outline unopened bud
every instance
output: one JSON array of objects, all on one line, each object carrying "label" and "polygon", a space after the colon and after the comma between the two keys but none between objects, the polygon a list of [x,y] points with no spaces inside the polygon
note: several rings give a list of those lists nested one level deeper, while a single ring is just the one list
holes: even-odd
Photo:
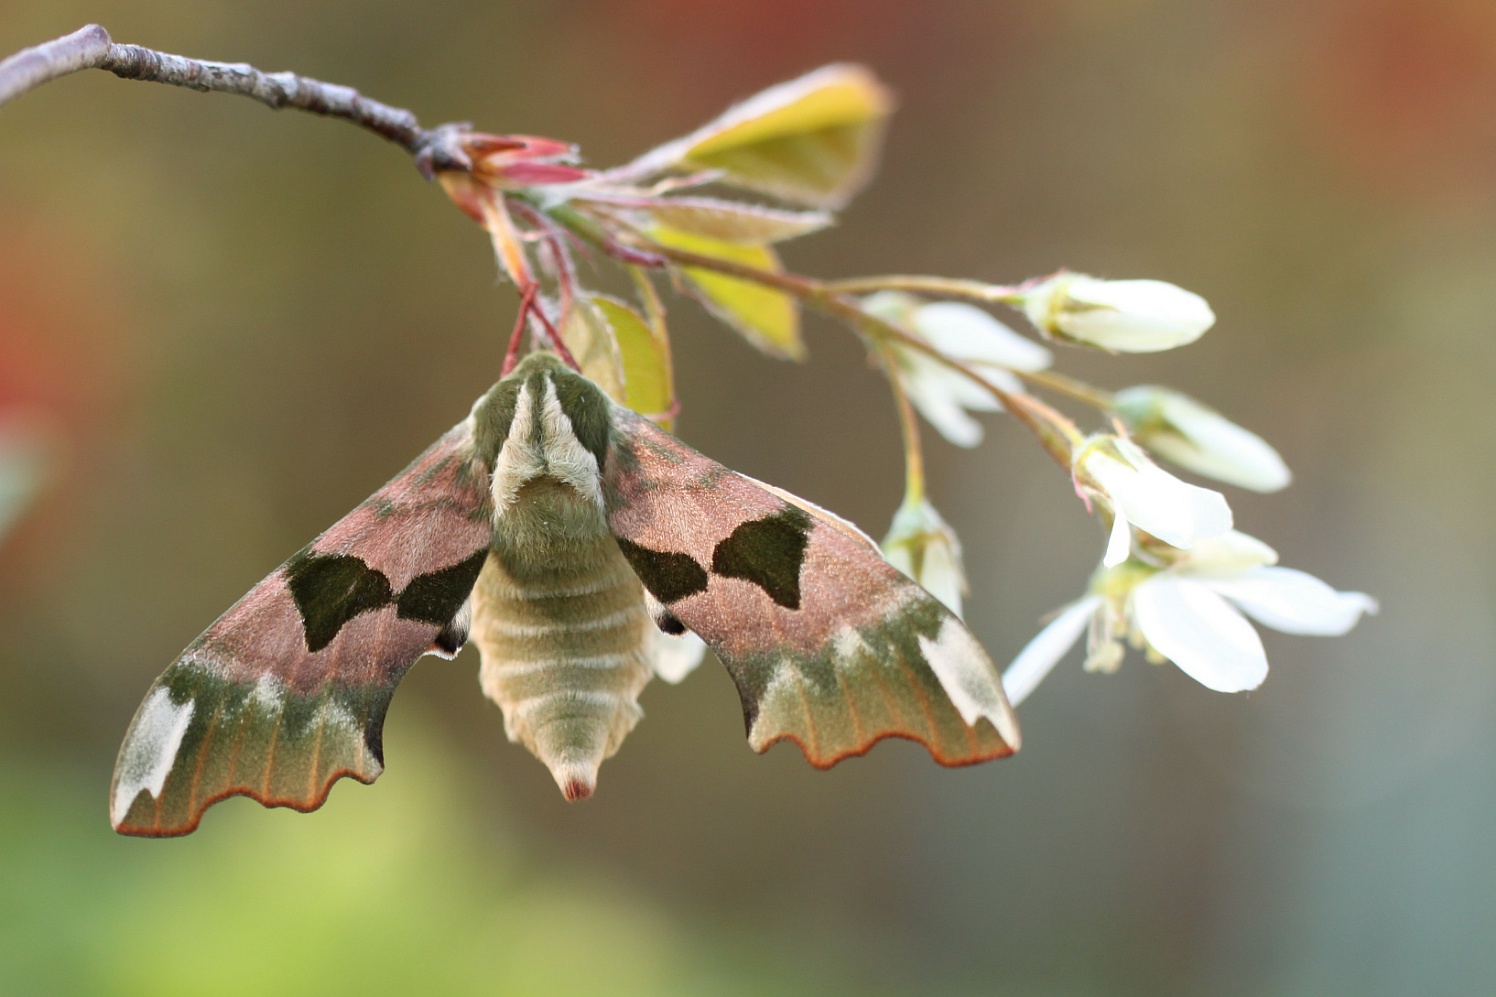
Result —
[{"label": "unopened bud", "polygon": [[1103,280],[1080,274],[1061,273],[1023,292],[1022,307],[1035,326],[1046,335],[1063,340],[1123,352],[1153,352],[1174,348],[1194,341],[1213,325],[1216,318],[1204,298],[1169,283],[1152,280]]}]

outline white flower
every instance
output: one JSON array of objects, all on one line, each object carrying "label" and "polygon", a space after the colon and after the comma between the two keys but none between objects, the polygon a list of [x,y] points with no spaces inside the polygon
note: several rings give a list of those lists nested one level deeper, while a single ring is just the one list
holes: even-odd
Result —
[{"label": "white flower", "polygon": [[962,613],[962,597],[967,591],[967,584],[962,564],[960,543],[954,532],[925,499],[910,502],[907,498],[894,517],[890,530],[881,546],[887,561],[922,586],[959,617]]},{"label": "white flower", "polygon": [[1084,497],[1103,500],[1113,513],[1113,525],[1104,563],[1108,568],[1122,563],[1129,555],[1132,541],[1130,527],[1134,526],[1175,547],[1188,550],[1197,539],[1218,536],[1232,527],[1232,512],[1220,492],[1188,484],[1158,467],[1137,444],[1118,436],[1100,435],[1091,437],[1077,449],[1071,466],[1076,485]]},{"label": "white flower", "polygon": [[1258,492],[1273,492],[1288,486],[1292,475],[1278,452],[1260,437],[1230,421],[1208,407],[1174,390],[1153,386],[1139,386],[1123,390],[1115,395],[1116,411],[1132,435],[1158,455],[1193,472]]},{"label": "white flower", "polygon": [[1022,292],[1021,305],[1038,330],[1055,338],[1123,352],[1156,352],[1194,342],[1214,324],[1215,317],[1207,302],[1198,295],[1168,283],[1154,280],[1103,280],[1080,274],[1060,273]]},{"label": "white flower", "polygon": [[1122,639],[1146,650],[1151,658],[1167,659],[1206,687],[1223,693],[1255,689],[1267,675],[1268,665],[1260,639],[1241,612],[1270,627],[1291,634],[1334,636],[1348,632],[1364,613],[1376,613],[1376,600],[1360,592],[1340,592],[1305,572],[1275,566],[1277,553],[1255,538],[1233,531],[1220,537],[1201,541],[1161,570],[1135,560],[1096,572],[1088,595],[1063,609],[1016,657],[1003,676],[1005,691],[1015,706],[1026,697],[1088,628],[1087,670],[1115,671],[1123,657]]},{"label": "white flower", "polygon": [[[883,291],[863,300],[864,309],[920,337],[946,356],[965,363],[1003,390],[1017,394],[1024,389],[1011,370],[1035,371],[1047,368],[1053,362],[1050,350],[1016,332],[979,307],[959,302],[924,303],[918,298],[901,292]],[[934,358],[910,349],[900,349],[898,377],[913,406],[949,441],[962,447],[975,447],[983,438],[982,426],[968,415],[968,411],[995,412],[1003,408],[993,394]]]},{"label": "white flower", "polygon": [[654,636],[654,644],[652,650],[652,663],[655,674],[669,683],[675,684],[680,682],[700,665],[707,648],[701,638],[689,630],[679,635],[668,634],[651,625]]}]

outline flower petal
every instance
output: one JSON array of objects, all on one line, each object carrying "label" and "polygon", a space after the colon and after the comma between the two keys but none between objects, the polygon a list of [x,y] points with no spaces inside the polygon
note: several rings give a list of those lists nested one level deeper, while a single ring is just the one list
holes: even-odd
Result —
[{"label": "flower petal", "polygon": [[1178,571],[1191,577],[1221,577],[1234,578],[1253,568],[1277,563],[1278,555],[1275,550],[1260,540],[1235,530],[1231,530],[1219,536],[1197,539],[1187,553],[1175,562]]},{"label": "flower petal", "polygon": [[921,585],[959,618],[963,613],[963,594],[965,587],[965,579],[958,552],[949,545],[942,543],[932,543],[927,546],[924,554],[922,575],[918,580]]},{"label": "flower petal", "polygon": [[935,381],[919,376],[917,371],[911,375],[907,373],[902,375],[905,389],[911,403],[938,432],[950,442],[958,446],[969,448],[977,446],[983,440],[984,432],[982,426],[969,416],[959,403]]},{"label": "flower petal", "polygon": [[[908,354],[905,359],[911,377],[918,382],[922,393],[941,394],[963,408],[979,411],[1000,411],[1002,407],[992,393],[963,374],[944,365],[930,357]],[[992,370],[983,368],[978,371],[1006,390],[1007,384],[991,376]],[[1000,371],[1001,376],[1011,379],[1012,375],[1005,371]]]},{"label": "flower petal", "polygon": [[987,312],[977,306],[960,302],[934,302],[918,308],[913,315],[913,325],[933,346],[954,359],[1026,371],[1045,370],[1053,361],[1052,353],[1047,348],[1016,332]]},{"label": "flower petal", "polygon": [[1132,596],[1133,619],[1149,645],[1197,681],[1216,692],[1236,692],[1257,688],[1266,676],[1269,666],[1259,637],[1245,617],[1203,583],[1163,572],[1139,584]]},{"label": "flower petal", "polygon": [[652,658],[653,669],[659,677],[672,684],[678,683],[698,667],[704,657],[707,647],[700,637],[689,631],[677,636],[655,629],[655,641]]},{"label": "flower petal", "polygon": [[1221,417],[1188,423],[1181,418],[1174,423],[1187,430],[1187,434],[1160,433],[1147,440],[1155,452],[1188,470],[1240,487],[1264,493],[1279,491],[1291,483],[1291,472],[1277,451],[1260,436]]},{"label": "flower petal", "polygon": [[1223,494],[1214,490],[1186,484],[1191,504],[1193,527],[1193,539],[1217,537],[1231,530],[1233,525],[1233,514]]},{"label": "flower petal", "polygon": [[1105,567],[1114,567],[1127,560],[1131,552],[1131,530],[1127,518],[1119,511],[1114,511],[1113,521],[1103,562]]},{"label": "flower petal", "polygon": [[1291,634],[1335,636],[1346,633],[1356,624],[1363,613],[1376,613],[1378,606],[1374,599],[1361,592],[1340,592],[1316,577],[1294,569],[1278,567],[1257,567],[1235,578],[1208,580],[1207,584],[1215,591],[1233,601],[1256,620],[1275,629]]},{"label": "flower petal", "polygon": [[1232,513],[1222,493],[1185,483],[1154,464],[1141,449],[1129,440],[1117,438],[1101,438],[1100,444],[1087,447],[1078,459],[1084,470],[1110,499],[1113,506],[1135,526],[1176,547],[1188,549],[1195,538],[1221,535],[1232,527]]},{"label": "flower petal", "polygon": [[1028,643],[1005,671],[1002,678],[1003,686],[1011,705],[1016,706],[1025,699],[1080,637],[1090,619],[1101,606],[1103,600],[1098,596],[1087,596],[1065,608]]}]

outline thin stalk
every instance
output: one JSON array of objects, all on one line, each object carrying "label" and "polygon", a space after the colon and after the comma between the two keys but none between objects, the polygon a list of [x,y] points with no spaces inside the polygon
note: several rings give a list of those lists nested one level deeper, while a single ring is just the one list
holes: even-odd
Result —
[{"label": "thin stalk", "polygon": [[532,283],[524,289],[501,370],[501,377],[508,377],[518,363],[519,351],[523,338],[523,333],[527,325],[528,313],[539,286]]},{"label": "thin stalk", "polygon": [[902,433],[906,470],[905,504],[921,502],[925,495],[925,472],[918,418],[898,373],[898,357],[891,347],[885,346],[879,352],[894,398]]},{"label": "thin stalk", "polygon": [[[1069,472],[1073,449],[1083,438],[1070,420],[1051,407],[1029,395],[1008,392],[963,362],[950,358],[923,340],[878,317],[868,314],[854,298],[836,291],[827,283],[800,275],[767,271],[743,264],[651,243],[647,250],[679,265],[699,267],[785,291],[806,305],[840,320],[877,343],[890,342],[923,354],[960,373],[989,392],[1016,418],[1031,431],[1054,460]],[[606,244],[596,243],[607,253]]]},{"label": "thin stalk", "polygon": [[1021,380],[1033,385],[1064,395],[1095,408],[1102,412],[1107,413],[1114,411],[1116,403],[1115,397],[1113,393],[1060,373],[1048,370],[1040,371],[1025,371],[1013,369],[1012,373]]},{"label": "thin stalk", "polygon": [[970,299],[987,303],[1000,303],[1014,305],[1021,303],[1024,285],[996,285],[973,280],[914,275],[885,275],[828,282],[828,287],[837,292],[847,294],[863,294],[886,290]]}]

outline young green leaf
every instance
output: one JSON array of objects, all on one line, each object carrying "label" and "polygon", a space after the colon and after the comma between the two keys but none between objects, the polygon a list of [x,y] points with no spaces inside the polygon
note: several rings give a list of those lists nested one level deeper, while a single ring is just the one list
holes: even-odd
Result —
[{"label": "young green leaf", "polygon": [[690,135],[660,147],[637,160],[628,172],[657,172],[673,168],[720,171],[720,182],[763,192],[790,202],[820,207],[839,207],[858,191],[874,171],[885,119],[893,108],[893,97],[867,68],[851,64],[833,64],[768,89],[739,104]]},{"label": "young green leaf", "polygon": [[[697,298],[712,314],[738,331],[754,345],[770,355],[798,360],[803,359],[805,352],[799,331],[799,313],[795,301],[786,294],[765,286],[698,267],[680,266],[677,271],[687,292]],[[782,270],[777,255],[768,246],[735,244],[659,226],[650,231],[649,237],[661,245],[773,272]]]},{"label": "young green leaf", "polygon": [[662,328],[652,328],[642,315],[623,302],[609,296],[597,295],[591,300],[611,328],[621,356],[626,406],[659,423],[663,418],[668,423],[675,401],[668,341],[664,339]]},{"label": "young green leaf", "polygon": [[761,245],[798,237],[828,227],[834,223],[833,215],[822,211],[790,211],[713,198],[695,197],[669,197],[623,203],[595,202],[588,205],[594,210],[609,213],[618,212],[645,220],[645,227],[660,225],[691,234],[736,244]]},{"label": "young green leaf", "polygon": [[562,340],[577,362],[583,374],[601,387],[612,399],[626,405],[624,369],[619,347],[612,325],[591,295],[580,295],[573,303],[560,329]]}]

